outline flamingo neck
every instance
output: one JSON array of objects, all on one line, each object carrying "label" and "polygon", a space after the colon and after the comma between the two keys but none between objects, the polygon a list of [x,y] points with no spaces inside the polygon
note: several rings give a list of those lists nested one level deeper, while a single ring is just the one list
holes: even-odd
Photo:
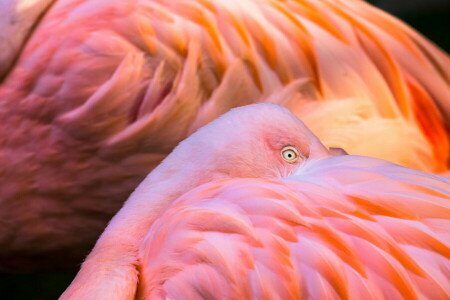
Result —
[{"label": "flamingo neck", "polygon": [[211,180],[211,176],[206,172],[201,173],[194,169],[174,167],[161,165],[150,174],[138,187],[131,195],[122,208],[113,218],[95,246],[88,258],[94,257],[99,258],[103,261],[118,261],[118,258],[124,259],[129,256],[132,260],[136,259],[140,243],[144,238],[149,229],[156,219],[163,214],[174,201],[183,194],[197,186]]}]

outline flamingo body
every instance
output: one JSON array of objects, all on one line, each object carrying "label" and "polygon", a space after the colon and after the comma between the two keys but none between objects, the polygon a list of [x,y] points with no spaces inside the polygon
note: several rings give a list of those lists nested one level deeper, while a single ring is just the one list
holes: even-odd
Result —
[{"label": "flamingo body", "polygon": [[401,167],[381,160],[355,156],[339,156],[310,163],[300,169],[295,176],[276,180],[246,179],[222,181],[204,185],[178,199],[151,227],[140,249],[140,276],[137,299],[378,299],[446,299],[450,297],[450,239],[450,180]]},{"label": "flamingo body", "polygon": [[[272,104],[255,104],[234,109],[199,130],[184,141],[143,181],[112,220],[83,264],[78,274],[61,299],[243,299],[326,299],[349,298],[394,299],[448,298],[450,294],[448,273],[450,269],[450,181],[446,178],[399,166],[379,159],[349,155],[333,156],[335,151],[328,151],[303,123],[287,110]],[[298,159],[291,161],[288,156],[282,155],[284,149],[298,149]]]},{"label": "flamingo body", "polygon": [[351,154],[369,155],[428,172],[441,172],[448,169],[449,151],[448,128],[450,112],[449,57],[401,22],[361,1],[290,1],[280,2],[264,0],[227,1],[79,0],[9,1],[3,3],[0,24],[6,29],[0,34],[1,47],[8,50],[0,53],[0,181],[2,193],[0,197],[0,269],[14,271],[40,269],[69,268],[77,264],[124,201],[144,177],[164,159],[177,144],[201,127],[232,108],[256,102],[278,103],[289,108],[306,123],[327,147],[341,147]]}]

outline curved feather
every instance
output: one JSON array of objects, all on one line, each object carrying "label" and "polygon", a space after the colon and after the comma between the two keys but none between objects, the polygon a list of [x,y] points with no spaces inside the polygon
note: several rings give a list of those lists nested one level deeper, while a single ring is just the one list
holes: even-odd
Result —
[{"label": "curved feather", "polygon": [[[178,143],[200,127],[234,107],[257,102],[279,103],[289,108],[307,124],[326,146],[343,148],[350,154],[367,155],[386,159],[402,165],[430,172],[442,172],[448,169],[449,153],[449,78],[450,62],[448,56],[406,25],[362,1],[294,0],[280,2],[269,0],[224,1],[182,0],[110,0],[8,1],[4,20],[12,17],[21,19],[17,26],[7,27],[0,37],[2,45],[11,44],[13,49],[0,54],[0,72],[4,74],[0,87],[0,178],[2,193],[0,200],[0,264],[5,269],[53,268],[77,263],[132,190]],[[19,3],[37,4],[27,10],[17,11]],[[62,218],[66,222],[62,229],[56,226]],[[44,247],[42,241],[53,241]]]},{"label": "curved feather", "polygon": [[140,279],[138,289],[138,299],[283,299],[362,299],[445,299],[450,297],[450,281],[448,276],[450,269],[450,181],[442,177],[416,171],[371,158],[352,156],[339,156],[308,163],[293,176],[280,180],[236,179],[208,183],[182,196],[153,224],[141,246],[140,255]]}]

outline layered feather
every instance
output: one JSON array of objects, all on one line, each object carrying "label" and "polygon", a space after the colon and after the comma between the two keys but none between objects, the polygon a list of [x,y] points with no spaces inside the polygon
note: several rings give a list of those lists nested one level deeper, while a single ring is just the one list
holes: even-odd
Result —
[{"label": "layered feather", "polygon": [[[181,0],[175,1],[131,0],[123,1],[75,0],[41,1],[29,10],[22,10],[24,1],[7,1],[9,14],[22,21],[2,33],[1,46],[14,45],[0,60],[3,76],[0,87],[0,178],[2,193],[0,200],[0,266],[11,269],[42,268],[75,264],[92,245],[95,239],[132,190],[178,143],[200,127],[233,107],[258,102],[280,103],[299,115],[327,146],[344,148],[349,154],[370,155],[429,172],[442,172],[448,168],[449,150],[449,78],[450,62],[448,56],[401,22],[361,1],[278,1],[266,0],[225,1]],[[54,225],[64,221],[62,228]],[[43,247],[43,241],[53,241]]]},{"label": "layered feather", "polygon": [[381,160],[355,156],[340,156],[307,163],[296,175],[280,180],[236,179],[208,183],[182,196],[154,223],[141,246],[140,254],[138,299],[385,299],[446,299],[450,297],[450,181],[444,178],[401,167]]}]

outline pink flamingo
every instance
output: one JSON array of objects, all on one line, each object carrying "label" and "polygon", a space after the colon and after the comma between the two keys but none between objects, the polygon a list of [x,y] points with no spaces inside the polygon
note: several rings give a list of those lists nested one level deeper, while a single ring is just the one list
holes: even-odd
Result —
[{"label": "pink flamingo", "polygon": [[298,299],[303,297],[313,299],[362,298],[379,299],[445,299],[450,297],[450,240],[450,181],[444,178],[401,167],[378,159],[354,156],[333,157],[305,125],[286,109],[270,104],[257,104],[234,109],[199,130],[184,141],[143,181],[107,227],[71,285],[60,299]]},{"label": "pink flamingo", "polygon": [[450,61],[447,55],[406,25],[362,1],[300,0],[277,1],[267,0],[226,1],[222,0],[39,0],[33,1],[1,0],[0,8],[0,190],[0,270],[27,271],[38,269],[70,268],[78,264],[103,229],[137,185],[180,142],[197,129],[234,107],[257,102],[277,103],[287,107],[303,120],[327,147],[343,148],[351,154],[373,156],[427,172],[442,172],[448,169],[449,153],[450,84]]}]

